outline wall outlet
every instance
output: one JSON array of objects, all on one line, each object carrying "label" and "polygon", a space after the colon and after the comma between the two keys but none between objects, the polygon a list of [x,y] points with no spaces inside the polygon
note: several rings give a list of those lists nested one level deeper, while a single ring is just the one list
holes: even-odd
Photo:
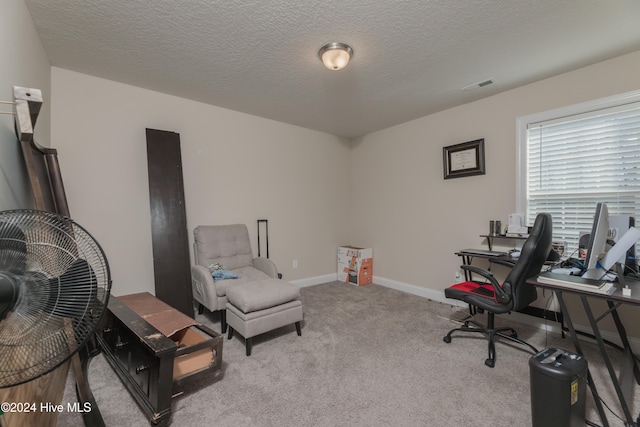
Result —
[{"label": "wall outlet", "polygon": [[298,260],[296,259],[294,259],[292,263],[292,267],[293,269],[297,269],[298,267]]},{"label": "wall outlet", "polygon": [[453,283],[458,283],[462,282],[462,276],[460,271],[456,271],[455,274],[454,278],[455,282]]}]

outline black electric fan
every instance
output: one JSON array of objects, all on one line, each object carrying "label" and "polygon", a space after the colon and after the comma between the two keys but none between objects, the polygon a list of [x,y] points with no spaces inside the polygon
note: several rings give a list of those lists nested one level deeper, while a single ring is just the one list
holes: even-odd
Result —
[{"label": "black electric fan", "polygon": [[94,332],[106,307],[110,293],[111,281],[108,263],[101,246],[86,230],[69,218],[48,212],[33,210],[13,210],[0,212],[0,388],[9,387],[28,382],[52,371],[63,363],[84,345]]}]

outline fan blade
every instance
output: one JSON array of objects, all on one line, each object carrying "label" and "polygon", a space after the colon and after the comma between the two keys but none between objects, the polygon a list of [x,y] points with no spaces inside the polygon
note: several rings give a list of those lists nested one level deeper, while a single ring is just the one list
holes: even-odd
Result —
[{"label": "fan blade", "polygon": [[81,318],[87,313],[96,297],[98,284],[93,270],[86,260],[82,259],[77,259],[61,276],[49,279],[49,297],[47,307],[44,309],[51,314],[63,317]]},{"label": "fan blade", "polygon": [[85,345],[92,336],[107,306],[111,287],[111,279],[108,263],[104,252],[97,241],[85,229],[70,218],[49,212],[25,209],[0,212],[0,314],[0,377],[0,388],[11,387],[28,382],[52,371]]},{"label": "fan blade", "polygon": [[4,319],[8,313],[15,305],[18,299],[19,293],[19,285],[16,280],[9,276],[5,274],[0,273],[0,320]]},{"label": "fan blade", "polygon": [[24,273],[26,266],[27,245],[25,241],[25,234],[18,226],[5,222],[0,222],[0,268],[4,271],[8,271],[18,275]]}]

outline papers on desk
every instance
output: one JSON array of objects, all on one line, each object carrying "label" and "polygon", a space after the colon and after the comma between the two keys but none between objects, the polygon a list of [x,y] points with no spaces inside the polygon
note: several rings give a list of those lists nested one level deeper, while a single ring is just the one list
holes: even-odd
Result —
[{"label": "papers on desk", "polygon": [[579,290],[603,294],[612,294],[616,289],[613,282],[602,280],[586,279],[579,276],[575,276],[564,274],[560,274],[547,272],[537,276],[537,281],[541,283],[559,286]]}]

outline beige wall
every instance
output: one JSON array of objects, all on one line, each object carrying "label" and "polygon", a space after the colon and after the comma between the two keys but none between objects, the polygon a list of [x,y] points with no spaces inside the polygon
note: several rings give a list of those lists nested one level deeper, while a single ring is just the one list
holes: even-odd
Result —
[{"label": "beige wall", "polygon": [[[247,222],[255,245],[255,219],[264,217],[270,220],[271,255],[287,278],[295,280],[334,274],[335,270],[335,245],[349,243],[374,248],[374,274],[380,283],[406,285],[424,295],[441,298],[443,289],[451,283],[460,261],[453,254],[457,249],[484,245],[479,235],[487,231],[489,219],[505,219],[515,208],[515,120],[519,116],[636,89],[640,86],[638,68],[640,53],[631,54],[396,126],[347,143],[332,136],[60,69],[52,68],[54,99],[53,140],[59,151],[71,209],[78,221],[87,225],[107,247],[117,280],[114,293],[153,289],[144,128],[148,127],[175,131],[181,133],[189,230],[201,223]],[[487,175],[445,181],[442,176],[442,146],[485,137]],[[291,270],[291,260],[299,259],[300,269]]]},{"label": "beige wall", "polygon": [[[443,299],[442,290],[451,284],[461,262],[454,254],[457,249],[486,246],[486,242],[478,235],[488,232],[488,220],[499,219],[506,223],[509,214],[515,211],[516,117],[640,89],[640,51],[630,54],[428,116],[363,137],[353,144],[351,177],[353,189],[352,240],[355,244],[374,247],[374,275],[379,282],[437,299]],[[485,138],[486,175],[444,180],[442,166],[442,147],[479,138]],[[499,266],[494,271],[500,276]],[[633,335],[640,336],[639,328]]]},{"label": "beige wall", "polygon": [[[257,219],[269,219],[270,256],[288,280],[313,278],[336,272],[336,245],[349,232],[349,145],[335,136],[244,114],[53,67],[52,145],[57,148],[70,208],[74,218],[91,232],[104,247],[112,269],[114,295],[154,290],[146,151],[146,127],[180,133],[189,239],[194,227],[201,224],[244,223],[248,225],[252,244],[256,253]],[[292,270],[292,259],[299,260],[299,269]]]},{"label": "beige wall", "polygon": [[[8,0],[2,2],[0,19],[0,101],[13,101],[13,85],[41,89],[45,102],[35,128],[35,139],[39,143],[48,147],[50,134],[50,65],[25,4],[22,0]],[[0,210],[31,207],[33,202],[22,165],[22,157],[14,130],[14,120],[12,116],[2,114],[0,118]],[[13,111],[11,105],[0,105],[0,111]]]},{"label": "beige wall", "polygon": [[[374,275],[440,291],[452,283],[459,261],[453,254],[458,249],[483,246],[483,240],[479,235],[488,232],[489,220],[496,219],[506,223],[509,214],[515,211],[516,117],[633,90],[640,89],[640,51],[428,116],[366,136],[354,143],[352,153],[353,217],[358,219],[352,226],[352,238],[357,244],[374,247],[375,257]],[[485,138],[486,175],[443,180],[442,147],[479,138]]]},{"label": "beige wall", "polygon": [[[335,273],[335,245],[347,243],[374,247],[374,274],[380,283],[439,299],[458,269],[459,259],[452,254],[458,249],[485,244],[479,234],[486,232],[488,219],[502,219],[515,210],[515,121],[517,117],[640,88],[640,51],[396,126],[347,143],[329,135],[59,69],[51,69],[23,2],[14,0],[4,4],[0,22],[0,56],[5,60],[0,78],[0,99],[11,99],[11,85],[42,88],[46,102],[35,133],[38,142],[58,148],[72,215],[105,245],[113,271],[115,295],[144,290],[153,292],[153,285],[144,128],[151,127],[181,133],[189,230],[201,223],[247,222],[255,246],[255,219],[269,218],[271,254],[288,280],[299,280],[329,277]],[[445,181],[442,177],[442,146],[485,137],[487,175]],[[21,204],[14,185],[0,179],[0,208],[7,209]],[[1,152],[0,165],[4,176],[16,176],[11,153]],[[0,138],[13,139],[13,121],[0,115]],[[292,270],[291,260],[299,259],[300,269]],[[237,163],[244,165],[238,174]]]}]

